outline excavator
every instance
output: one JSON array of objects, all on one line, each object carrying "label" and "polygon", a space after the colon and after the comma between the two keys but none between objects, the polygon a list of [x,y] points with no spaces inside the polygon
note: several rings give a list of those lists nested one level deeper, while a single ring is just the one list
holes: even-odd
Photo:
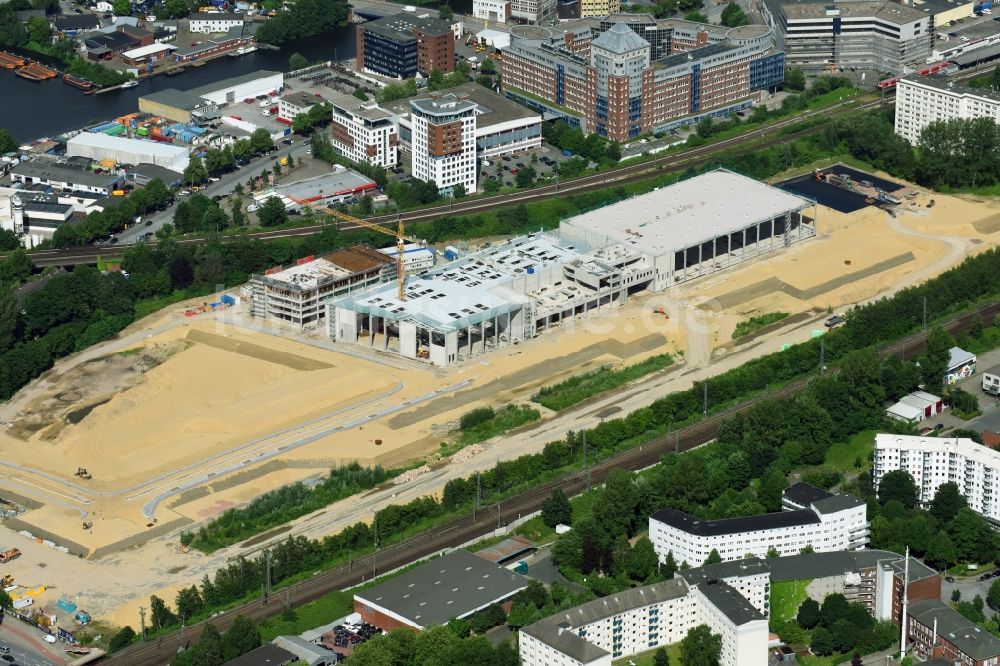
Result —
[{"label": "excavator", "polygon": [[83,467],[78,467],[78,469],[74,475],[83,479],[88,480],[92,478],[92,476],[87,469]]}]

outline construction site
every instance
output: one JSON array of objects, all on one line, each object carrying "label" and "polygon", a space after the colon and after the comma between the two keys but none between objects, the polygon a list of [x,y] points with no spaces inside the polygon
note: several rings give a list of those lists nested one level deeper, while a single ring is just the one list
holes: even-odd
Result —
[{"label": "construction site", "polygon": [[[68,619],[57,607],[61,598],[105,622],[138,626],[138,609],[153,593],[167,600],[238,554],[253,554],[271,540],[297,534],[315,539],[371,517],[378,508],[440,491],[449,479],[491,468],[497,461],[541,450],[547,442],[646,405],[662,395],[812,336],[829,314],[932,277],[1000,240],[1000,205],[992,201],[927,193],[907,185],[894,208],[892,215],[872,204],[845,214],[819,203],[803,221],[816,233],[806,242],[776,241],[774,250],[682,282],[647,274],[657,268],[639,247],[613,242],[585,246],[554,232],[491,242],[488,247],[460,246],[464,256],[430,271],[360,289],[331,303],[365,305],[371,313],[351,311],[358,338],[348,343],[330,339],[328,322],[309,330],[281,317],[255,317],[253,299],[215,297],[177,304],[134,324],[116,338],[67,358],[0,408],[0,497],[11,504],[0,535],[0,554],[16,549],[20,556],[0,563],[0,573],[13,575],[14,593],[32,599],[31,607]],[[341,501],[264,535],[207,555],[180,548],[178,534],[281,485],[321,479],[333,464],[355,461],[389,467],[425,461],[396,482]],[[527,403],[539,387],[600,367],[629,365],[663,352],[675,356],[674,365],[607,396],[556,414],[541,407],[541,423],[443,457],[441,443],[452,440],[460,416],[475,407]],[[454,341],[455,361],[436,364],[418,351],[438,334],[426,322],[440,323]],[[732,340],[735,324],[755,315],[781,310],[791,315],[758,335]],[[403,306],[398,325],[367,319]],[[660,277],[664,288],[654,291],[648,285]],[[401,325],[414,322],[413,338]],[[721,237],[710,227],[704,239]],[[781,213],[768,209],[760,219]]]}]

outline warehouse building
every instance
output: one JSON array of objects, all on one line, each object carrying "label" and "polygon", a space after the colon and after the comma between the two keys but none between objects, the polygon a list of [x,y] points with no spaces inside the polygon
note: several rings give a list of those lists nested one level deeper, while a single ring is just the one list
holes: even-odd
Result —
[{"label": "warehouse building", "polygon": [[914,424],[941,413],[945,407],[941,398],[923,391],[915,391],[903,397],[897,402],[885,410],[887,418],[903,422]]},{"label": "warehouse building", "polygon": [[477,612],[499,603],[509,612],[512,597],[528,586],[528,579],[503,567],[462,549],[457,549],[375,586],[354,593],[354,610],[368,623],[387,631],[399,628],[406,628],[420,631],[430,626],[447,624],[451,619],[467,619]]},{"label": "warehouse building", "polygon": [[[703,520],[682,511],[666,508],[653,513],[649,519],[649,536],[662,563],[671,552],[675,561],[700,567],[714,550],[724,561],[742,559],[748,556],[765,557],[772,549],[783,556],[795,554],[810,545],[817,553],[861,549],[868,541],[867,505],[851,495],[834,495],[809,485],[808,489],[794,486],[784,511],[760,515],[712,520]],[[803,494],[813,494],[804,508],[790,508],[805,503]]]},{"label": "warehouse building", "polygon": [[786,65],[813,71],[827,71],[831,67],[863,69],[894,73],[903,73],[907,66],[924,64],[933,51],[935,18],[927,9],[890,0],[856,0],[831,4],[827,2],[762,3],[766,20],[779,31],[778,40],[785,52]]},{"label": "warehouse building", "polygon": [[177,47],[170,44],[156,43],[144,46],[124,52],[121,55],[123,62],[128,65],[135,66],[157,61],[169,56]]},{"label": "warehouse building", "polygon": [[117,163],[131,165],[150,163],[183,173],[189,162],[189,152],[187,148],[155,141],[111,136],[101,133],[82,132],[67,141],[67,156],[71,157],[78,156],[87,158],[94,161],[113,160]]},{"label": "warehouse building", "polygon": [[250,314],[255,318],[284,320],[300,328],[315,324],[325,313],[325,301],[393,279],[395,275],[395,261],[383,254],[366,246],[359,245],[331,253],[320,258],[306,257],[289,268],[275,267],[262,274],[253,274],[242,294],[248,301]]},{"label": "warehouse building", "polygon": [[707,624],[712,633],[723,637],[719,663],[723,666],[765,666],[768,662],[768,629],[766,617],[729,584],[719,581],[707,581],[691,586],[684,580],[677,578],[661,583],[625,590],[555,614],[520,630],[518,644],[522,666],[580,665],[610,666],[612,661],[681,641],[689,630],[701,624]]},{"label": "warehouse building", "polygon": [[877,434],[875,448],[875,462],[872,472],[872,479],[876,490],[884,475],[892,471],[901,470],[910,473],[918,490],[918,500],[925,506],[929,505],[941,484],[951,482],[956,483],[960,492],[965,498],[969,508],[995,524],[1000,524],[1000,496],[993,490],[1000,475],[1000,452],[966,438],[946,437],[928,437],[888,434]]},{"label": "warehouse building", "polygon": [[[631,199],[565,220],[560,224],[560,233],[565,238],[591,247],[624,246],[641,254],[654,268],[648,288],[657,291],[687,280],[698,278],[815,236],[815,203],[722,168]],[[813,207],[812,216],[804,215],[804,210]]]},{"label": "warehouse building", "polygon": [[277,93],[282,90],[284,83],[282,73],[268,70],[259,70],[247,74],[204,85],[187,91],[191,95],[205,99],[218,105],[230,104],[261,95],[266,95],[273,92]]},{"label": "warehouse building", "polygon": [[710,44],[706,30],[693,35],[705,44],[684,52],[665,49],[660,27],[651,31],[657,42],[656,48],[634,30],[650,25],[626,15],[624,22],[616,22],[605,30],[593,19],[584,19],[571,29],[563,28],[519,27],[511,30],[511,45],[503,51],[502,68],[502,88],[508,97],[575,127],[620,141],[648,132],[663,132],[710,117],[723,117],[749,107],[783,84],[785,54],[773,48],[772,29],[758,24],[728,29],[725,40]]},{"label": "warehouse building", "polygon": [[[770,617],[772,589],[777,582],[806,581],[804,588],[808,596],[820,603],[829,594],[843,594],[849,602],[861,603],[877,620],[889,620],[900,626],[904,587],[911,605],[921,600],[938,599],[941,594],[941,575],[913,557],[908,559],[895,553],[879,550],[859,550],[801,554],[769,559],[751,558],[709,565],[678,571],[677,576],[693,586],[714,580],[723,581],[739,592],[764,616]],[[904,586],[907,570],[909,584]]]},{"label": "warehouse building", "polygon": [[968,378],[975,374],[977,359],[976,355],[958,347],[952,347],[949,351],[949,361],[945,376],[945,383],[951,385]]},{"label": "warehouse building", "polygon": [[451,23],[425,15],[418,16],[411,13],[400,13],[358,25],[356,40],[356,66],[359,70],[399,79],[413,78],[419,73],[427,77],[433,69],[452,73],[455,63],[454,34]]},{"label": "warehouse building", "polygon": [[59,190],[87,192],[106,196],[118,188],[122,178],[115,174],[104,173],[98,174],[88,169],[83,169],[68,163],[58,163],[47,160],[40,159],[18,163],[9,171],[11,183],[20,183],[26,185],[39,185],[51,187]]},{"label": "warehouse building", "polygon": [[175,89],[169,88],[138,97],[138,104],[139,111],[180,123],[189,124],[201,117],[217,115],[219,108],[218,104],[196,95]]}]

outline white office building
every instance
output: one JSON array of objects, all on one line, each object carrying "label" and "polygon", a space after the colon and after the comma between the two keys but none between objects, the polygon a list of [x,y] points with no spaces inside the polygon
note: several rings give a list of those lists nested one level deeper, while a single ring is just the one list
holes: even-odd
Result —
[{"label": "white office building", "polygon": [[850,495],[834,495],[816,488],[817,495],[808,502],[808,508],[788,510],[762,515],[713,520],[703,520],[679,510],[666,508],[653,513],[649,519],[649,536],[662,563],[670,552],[677,563],[686,562],[693,567],[702,565],[714,549],[724,561],[743,559],[750,556],[763,557],[773,548],[782,556],[794,555],[810,545],[817,552],[852,550],[864,547],[868,540],[867,508],[865,503]]},{"label": "white office building", "polygon": [[434,182],[442,193],[450,194],[456,185],[462,185],[467,193],[474,193],[477,188],[476,131],[476,105],[470,101],[461,100],[453,95],[445,95],[434,99],[411,100],[410,104],[412,123],[412,173],[415,178]]},{"label": "white office building", "polygon": [[507,23],[511,15],[511,4],[510,0],[474,0],[473,5],[473,18],[500,23]]},{"label": "white office building", "polygon": [[511,17],[522,22],[535,23],[539,23],[554,16],[556,8],[556,0],[512,0],[510,8]]},{"label": "white office building", "polygon": [[396,166],[399,160],[398,149],[398,132],[397,123],[393,115],[373,101],[362,101],[352,96],[342,96],[331,101],[332,112],[331,143],[335,150],[355,163],[367,162],[385,168]]},{"label": "white office building", "polygon": [[222,33],[228,32],[229,29],[243,26],[245,18],[245,14],[233,13],[214,12],[210,13],[197,12],[190,15],[190,24],[189,31],[192,33],[201,33],[205,34]]},{"label": "white office building", "polygon": [[876,490],[884,475],[894,470],[903,470],[911,475],[918,489],[920,502],[926,504],[932,501],[940,484],[954,482],[972,510],[995,522],[1000,522],[1000,498],[995,490],[997,481],[1000,477],[1000,452],[979,444],[970,439],[949,437],[928,437],[888,434],[878,434],[876,439],[873,481]]},{"label": "white office building", "polygon": [[1000,122],[1000,94],[987,88],[973,88],[953,84],[945,80],[934,77],[924,77],[908,76],[901,79],[897,84],[895,122],[895,133],[915,145],[923,129],[932,122],[960,118],[964,119],[988,117]]},{"label": "white office building", "polygon": [[767,663],[767,621],[764,615],[728,583],[711,581],[692,587],[679,578],[614,594],[553,615],[520,630],[518,643],[522,666],[609,666],[613,661],[683,640],[689,630],[701,624],[707,624],[713,633],[722,635],[721,665],[726,666],[762,666]]}]

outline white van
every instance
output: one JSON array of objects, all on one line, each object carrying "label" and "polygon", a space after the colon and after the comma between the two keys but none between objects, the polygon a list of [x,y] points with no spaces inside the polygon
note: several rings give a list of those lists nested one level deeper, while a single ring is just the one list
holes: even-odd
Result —
[{"label": "white van", "polygon": [[267,99],[265,100],[261,100],[259,103],[259,107],[262,108],[268,108],[272,105],[272,101],[271,99]]}]

